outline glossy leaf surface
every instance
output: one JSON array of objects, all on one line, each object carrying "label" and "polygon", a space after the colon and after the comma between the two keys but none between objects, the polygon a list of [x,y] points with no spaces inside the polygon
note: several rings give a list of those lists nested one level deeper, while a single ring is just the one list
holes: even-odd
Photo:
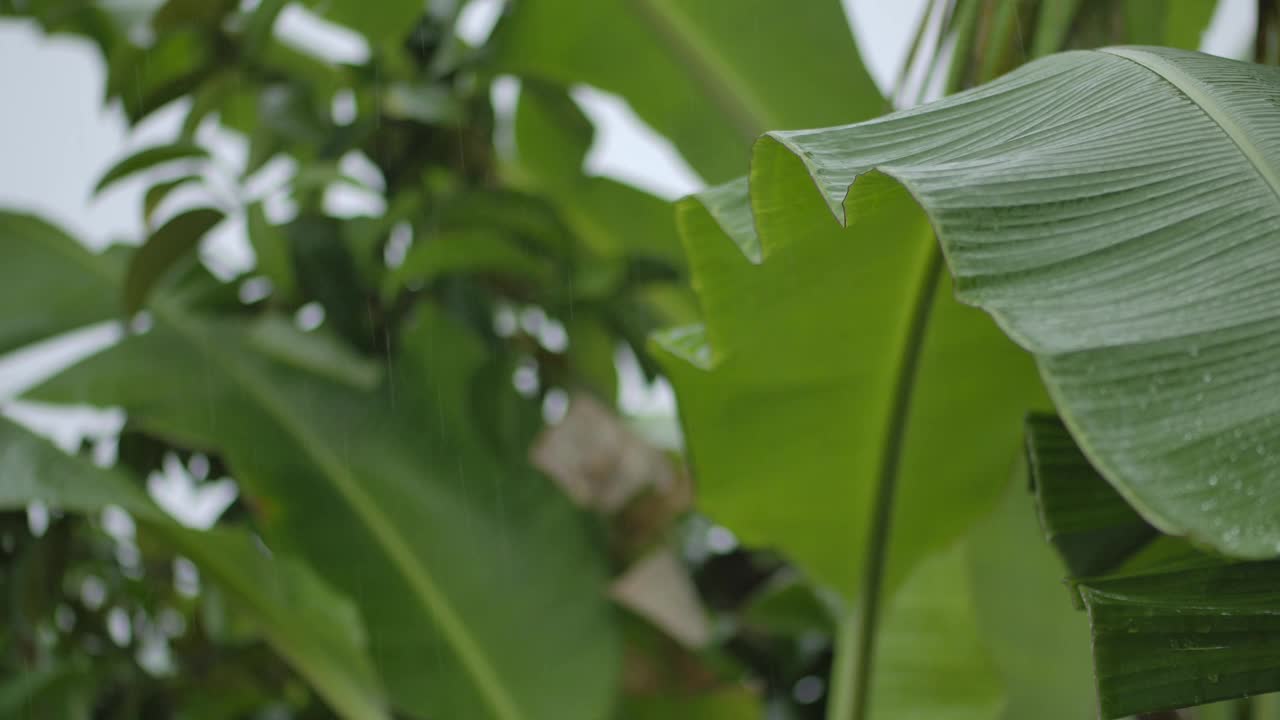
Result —
[{"label": "glossy leaf surface", "polygon": [[1027,451],[1040,521],[1047,539],[1058,551],[1070,572],[1077,578],[1104,574],[1159,534],[1138,515],[1088,463],[1058,419],[1052,416],[1038,415],[1029,418],[1027,428]]},{"label": "glossy leaf surface", "polygon": [[[1032,63],[986,86],[869,123],[810,131],[773,133],[756,147],[752,175],[756,223],[766,231],[772,215],[801,209],[815,181],[830,209],[856,230],[867,211],[909,191],[936,227],[961,300],[987,309],[1010,336],[1034,354],[1059,412],[1094,464],[1153,525],[1242,557],[1270,557],[1280,548],[1279,498],[1270,488],[1280,450],[1280,393],[1269,392],[1279,298],[1269,290],[1280,253],[1272,238],[1280,220],[1280,126],[1272,109],[1280,91],[1280,71],[1187,52],[1142,48],[1116,48],[1103,51],[1065,53]],[[809,236],[798,218],[785,223],[790,232]],[[707,307],[709,329],[716,328],[713,308]],[[883,239],[855,232],[864,243]],[[740,290],[728,304],[746,301]]]},{"label": "glossy leaf surface", "polygon": [[[1274,611],[1280,575],[1278,562],[1234,562],[1191,550],[1179,539],[1163,537],[1132,553],[1115,550],[1113,556],[1126,562],[1108,576],[1073,578],[1091,624],[1098,699],[1103,717],[1111,718],[1183,707],[1280,690],[1280,630]],[[1081,488],[1108,488],[1059,424],[1043,419],[1032,425],[1031,452],[1038,496],[1068,497]],[[1103,541],[1116,535],[1111,530],[1129,528],[1131,522],[1113,509],[1126,505],[1115,491],[1096,500],[1092,532]],[[1041,503],[1046,528],[1073,522],[1083,514],[1070,504]],[[1080,542],[1060,547],[1069,562],[1077,554]]]}]

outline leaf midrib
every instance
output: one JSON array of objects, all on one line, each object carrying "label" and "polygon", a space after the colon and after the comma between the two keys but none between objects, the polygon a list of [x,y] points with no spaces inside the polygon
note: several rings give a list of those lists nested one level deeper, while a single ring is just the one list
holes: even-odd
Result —
[{"label": "leaf midrib", "polygon": [[864,720],[870,712],[870,692],[877,635],[879,630],[895,501],[919,369],[930,324],[931,313],[943,265],[940,247],[930,232],[929,245],[916,276],[918,284],[913,293],[913,304],[901,345],[889,418],[884,438],[866,555],[865,573],[860,588],[860,596],[853,615],[841,630],[842,642],[853,643],[854,653],[850,662],[838,663],[843,671],[852,675],[852,685],[846,688],[847,676],[837,678],[839,685],[830,720]]},{"label": "leaf midrib", "polygon": [[1266,159],[1265,155],[1210,88],[1184,71],[1175,64],[1158,55],[1132,47],[1111,47],[1099,51],[1124,58],[1140,65],[1167,81],[1183,94],[1222,129],[1276,197],[1280,201],[1280,174]]},{"label": "leaf midrib", "polygon": [[442,633],[468,671],[477,688],[499,720],[524,720],[525,716],[503,685],[491,662],[441,589],[417,560],[407,541],[396,532],[390,518],[377,505],[329,446],[310,432],[305,422],[291,413],[269,384],[245,368],[216,343],[206,343],[184,322],[180,311],[156,301],[151,308],[188,340],[210,355],[239,384],[257,398],[260,404],[287,433],[293,436],[362,520],[414,591],[426,611],[434,618]]}]

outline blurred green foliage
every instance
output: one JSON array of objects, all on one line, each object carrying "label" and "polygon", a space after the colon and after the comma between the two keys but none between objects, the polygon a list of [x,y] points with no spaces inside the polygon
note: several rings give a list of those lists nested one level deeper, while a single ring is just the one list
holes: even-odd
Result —
[{"label": "blurred green foliage", "polygon": [[[158,115],[177,119],[173,136],[105,168],[97,193],[144,178],[143,235],[94,255],[50,223],[16,212],[0,214],[0,351],[10,352],[96,322],[119,321],[126,331],[116,344],[25,393],[28,401],[123,408],[126,420],[118,439],[87,440],[68,458],[18,425],[0,424],[0,717],[34,718],[428,718],[444,720],[801,720],[825,715],[832,686],[847,686],[853,671],[832,656],[862,571],[865,497],[807,428],[846,429],[826,417],[839,393],[775,393],[767,420],[789,426],[746,449],[730,423],[720,447],[692,448],[702,492],[695,492],[669,417],[635,417],[617,398],[629,357],[646,381],[660,376],[649,335],[717,312],[688,263],[726,268],[715,248],[688,248],[695,211],[585,168],[597,132],[575,93],[584,85],[618,95],[708,183],[740,175],[760,132],[864,121],[929,93],[981,84],[1040,54],[1126,40],[1194,45],[1214,3],[1016,0],[933,2],[891,100],[871,81],[838,1],[510,0],[482,42],[464,41],[458,25],[480,0],[257,0],[0,0],[0,13],[97,47],[108,68],[103,100],[136,126]],[[1003,450],[951,439],[989,461],[961,512],[905,516],[895,546],[907,551],[887,602],[872,689],[872,718],[1088,718],[1093,701],[1082,629],[1033,526],[1029,496],[999,472]],[[859,338],[831,338],[825,318],[796,326],[797,343],[771,347],[757,325],[806,311],[814,284],[785,266],[775,284],[732,281],[770,307],[736,308],[735,328],[766,391],[796,367],[847,368]],[[239,494],[210,530],[178,527],[144,492],[148,478],[175,471],[203,489],[228,476]],[[337,60],[279,31],[283,13],[312,15],[361,51]],[[733,386],[699,376],[682,387],[686,418],[725,402],[746,418]],[[220,232],[252,249],[253,267],[227,272],[208,251]],[[869,292],[890,302],[919,290],[891,264]],[[951,460],[920,451],[909,471],[931,481]],[[1039,397],[1034,380],[1008,389],[1010,414]],[[806,257],[814,274],[832,269],[822,252]],[[1025,358],[999,355],[1021,377]],[[494,100],[518,85],[514,108]],[[824,225],[830,246],[850,240]]]}]

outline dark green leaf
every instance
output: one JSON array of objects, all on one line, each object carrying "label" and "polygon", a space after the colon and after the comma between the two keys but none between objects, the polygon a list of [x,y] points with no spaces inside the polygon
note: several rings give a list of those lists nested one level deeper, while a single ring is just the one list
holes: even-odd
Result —
[{"label": "dark green leaf", "polygon": [[1037,58],[1053,53],[1064,47],[1068,38],[1072,23],[1083,0],[1051,0],[1040,3],[1031,48],[1031,56]]},{"label": "dark green leaf", "polygon": [[[1280,562],[1234,563],[1190,550],[1183,542],[1162,537],[1131,556],[1117,555],[1125,563],[1109,576],[1075,579],[1091,624],[1098,698],[1102,716],[1112,718],[1189,706],[1280,689],[1280,624],[1275,619],[1276,588],[1280,583]],[[1081,543],[1098,548],[1112,535],[1103,520],[1110,515],[1116,527],[1126,527],[1131,518],[1106,510],[1124,502],[1112,489],[1110,498],[1102,496],[1102,488],[1110,489],[1061,427],[1046,419],[1032,426],[1038,440],[1029,444],[1034,464],[1051,470],[1036,475],[1041,494],[1062,498],[1076,488],[1096,488],[1095,505],[1104,509],[1091,518],[1090,527],[1101,539]],[[1079,508],[1069,502],[1043,505],[1046,526],[1061,526],[1080,517]]]},{"label": "dark green leaf", "polygon": [[344,238],[342,224],[335,219],[317,214],[309,213],[300,216],[283,228],[290,250],[294,277],[304,295],[319,302],[325,310],[325,319],[347,342],[356,347],[368,347],[374,339],[369,306],[370,298],[363,286],[354,257]]},{"label": "dark green leaf", "polygon": [[296,292],[296,282],[289,244],[285,233],[268,221],[262,203],[253,203],[246,209],[246,221],[248,238],[256,256],[256,269],[270,280],[275,292],[285,298],[292,298]]},{"label": "dark green leaf", "polygon": [[1189,50],[1199,50],[1202,35],[1206,30],[1218,4],[1218,0],[1124,0],[1123,10],[1128,28],[1129,41],[1140,44],[1161,45]]},{"label": "dark green leaf", "polygon": [[1052,415],[1034,415],[1027,422],[1027,448],[1031,477],[1040,519],[1046,537],[1058,551],[1071,574],[1078,577],[1101,575],[1115,567],[1159,533],[1142,519],[1087,462],[1060,421]]},{"label": "dark green leaf", "polygon": [[571,186],[582,179],[584,162],[592,141],[594,130],[590,122],[569,95],[558,88],[534,80],[522,85],[516,113],[515,134],[520,163],[541,181],[553,186]]},{"label": "dark green leaf", "polygon": [[260,551],[248,535],[227,531],[199,532],[180,527],[142,493],[137,483],[115,471],[98,468],[79,458],[69,457],[44,440],[7,420],[0,419],[0,509],[22,508],[35,500],[66,511],[92,513],[111,505],[126,509],[135,519],[163,536],[178,552],[188,557],[243,606],[278,652],[290,661],[330,704],[350,720],[388,717],[367,653],[359,619],[349,602],[320,582],[306,567],[282,555],[270,556]]},{"label": "dark green leaf", "polygon": [[313,7],[325,17],[333,22],[352,28],[365,35],[374,46],[396,42],[409,35],[416,21],[425,14],[426,9],[422,0],[381,0],[371,3],[360,0],[330,0],[326,2],[308,0],[307,4]]},{"label": "dark green leaf", "polygon": [[123,292],[123,306],[125,313],[131,315],[142,308],[153,288],[176,263],[194,251],[207,232],[219,223],[225,217],[221,211],[203,208],[185,212],[171,219],[155,231],[131,258],[125,280]]},{"label": "dark green leaf", "polygon": [[42,720],[90,720],[93,701],[93,687],[96,681],[93,672],[82,662],[67,662],[45,667],[28,669],[14,677],[0,678],[0,715],[21,720],[38,718]]},{"label": "dark green leaf", "polygon": [[457,273],[486,273],[503,274],[535,281],[547,282],[552,274],[549,262],[532,254],[502,233],[476,231],[449,231],[421,239],[411,247],[402,265],[387,274],[384,289],[386,296],[409,284],[426,284],[443,275]]},{"label": "dark green leaf", "polygon": [[96,322],[118,317],[120,313],[118,291],[121,268],[108,257],[92,255],[74,239],[49,223],[29,215],[0,211],[0,307],[8,309],[0,315],[0,354]]},{"label": "dark green leaf", "polygon": [[[684,263],[669,203],[634,188],[607,178],[585,176],[582,165],[593,134],[589,123],[565,90],[543,83],[530,82],[523,86],[515,124],[521,180],[530,190],[542,192],[552,201],[583,246],[576,264],[581,269],[575,276],[562,305],[578,302],[582,297],[609,296],[651,283],[671,283],[683,277]],[[654,328],[650,323],[637,323],[639,334],[646,335]],[[632,305],[646,306],[645,298],[631,297]],[[657,271],[652,279],[643,276],[644,267]],[[657,315],[650,308],[640,308],[644,315]]]},{"label": "dark green leaf", "polygon": [[261,0],[258,5],[249,16],[244,27],[242,38],[242,50],[247,57],[254,58],[258,57],[271,41],[274,27],[279,15],[289,0]]},{"label": "dark green leaf", "polygon": [[165,32],[184,27],[202,28],[219,24],[226,15],[240,3],[236,0],[168,0],[152,15],[152,25],[157,32]]},{"label": "dark green leaf", "polygon": [[250,327],[247,336],[250,343],[257,350],[279,362],[359,389],[372,390],[377,386],[382,376],[381,368],[375,362],[356,354],[336,337],[322,328],[309,332],[303,332],[293,322],[274,314],[268,314],[256,320]]},{"label": "dark green leaf", "polygon": [[[202,320],[158,299],[152,306],[156,325],[64,374],[31,394],[44,400],[121,406],[146,430],[197,447],[218,449],[247,493],[257,497],[266,538],[297,549],[317,570],[358,604],[367,625],[374,660],[396,706],[415,715],[513,720],[595,720],[610,711],[619,654],[598,558],[573,510],[550,482],[522,468],[499,465],[490,446],[474,444],[481,434],[470,382],[485,352],[465,330],[422,308],[405,336],[385,385],[370,393],[266,358],[233,326]],[[560,650],[555,663],[546,661],[546,647]]]},{"label": "dark green leaf", "polygon": [[160,205],[166,198],[180,187],[188,183],[202,181],[199,176],[187,175],[175,179],[158,183],[149,188],[144,197],[143,218],[148,224]]},{"label": "dark green leaf", "polygon": [[100,193],[108,187],[121,180],[148,169],[171,161],[209,157],[207,152],[202,146],[186,143],[154,146],[139,151],[120,160],[103,175],[95,187],[94,194]]},{"label": "dark green leaf", "polygon": [[773,578],[769,584],[754,594],[741,614],[742,622],[756,629],[773,633],[798,636],[806,632],[817,632],[830,633],[834,628],[832,622],[832,609],[823,602],[813,588],[795,574],[785,573]]},{"label": "dark green leaf", "polygon": [[123,108],[131,123],[136,123],[168,103],[193,90],[214,66],[214,52],[209,38],[193,30],[181,30],[162,34],[153,47],[143,49],[128,43],[120,43],[109,58],[108,97],[121,99]]},{"label": "dark green leaf", "polygon": [[621,720],[756,720],[761,717],[760,700],[747,689],[728,689],[685,697],[660,696],[631,698],[626,701]]},{"label": "dark green leaf", "polygon": [[1161,574],[1090,581],[1080,587],[1091,620],[1101,709],[1107,718],[1188,706],[1280,689],[1280,624],[1275,616],[1276,588],[1280,580],[1280,562],[1223,565]]}]

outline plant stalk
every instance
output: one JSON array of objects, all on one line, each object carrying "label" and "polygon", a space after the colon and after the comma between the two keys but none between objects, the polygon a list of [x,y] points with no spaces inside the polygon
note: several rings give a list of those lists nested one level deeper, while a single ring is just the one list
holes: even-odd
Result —
[{"label": "plant stalk", "polygon": [[866,720],[868,714],[872,665],[879,622],[897,482],[900,469],[912,398],[929,320],[942,266],[941,252],[936,239],[930,238],[925,268],[919,285],[900,361],[889,425],[886,433],[861,585],[857,602],[846,613],[837,630],[836,651],[831,674],[834,679],[827,712],[827,720]]}]

